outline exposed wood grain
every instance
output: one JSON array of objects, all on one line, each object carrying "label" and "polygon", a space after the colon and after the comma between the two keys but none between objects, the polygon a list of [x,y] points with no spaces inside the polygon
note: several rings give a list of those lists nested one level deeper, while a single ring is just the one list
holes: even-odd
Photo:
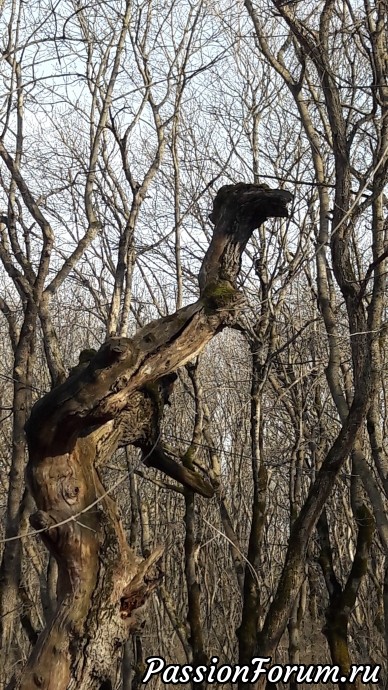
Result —
[{"label": "exposed wood grain", "polygon": [[164,551],[159,547],[146,561],[141,561],[128,546],[114,502],[106,493],[97,471],[117,448],[133,443],[142,449],[148,464],[157,467],[185,485],[206,496],[212,496],[211,486],[196,472],[179,464],[165,453],[159,441],[159,428],[166,396],[165,385],[172,382],[166,377],[198,354],[217,332],[235,320],[241,304],[241,296],[235,288],[242,254],[253,231],[269,217],[286,217],[291,196],[287,191],[265,189],[257,185],[236,184],[223,187],[216,197],[211,218],[216,227],[199,275],[200,297],[196,302],[151,323],[137,333],[134,338],[109,338],[86,366],[80,366],[63,382],[37,402],[26,425],[29,454],[27,478],[38,509],[30,520],[37,529],[47,528],[41,537],[58,564],[58,605],[50,624],[42,634],[16,687],[25,690],[36,688],[47,690],[91,690],[110,678],[120,648],[136,625],[144,602],[160,580],[158,565]]}]

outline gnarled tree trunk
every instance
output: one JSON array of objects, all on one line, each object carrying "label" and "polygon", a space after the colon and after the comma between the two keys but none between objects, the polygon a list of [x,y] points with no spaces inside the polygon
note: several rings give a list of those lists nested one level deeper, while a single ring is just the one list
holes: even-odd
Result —
[{"label": "gnarled tree trunk", "polygon": [[212,488],[198,473],[174,461],[164,450],[160,441],[159,426],[167,389],[173,380],[172,372],[199,353],[215,334],[236,319],[242,299],[236,288],[242,253],[253,231],[269,217],[286,217],[291,195],[285,191],[263,189],[257,185],[236,184],[224,187],[217,193],[211,219],[216,227],[199,275],[200,299],[172,315],[153,322],[138,332],[134,338],[111,338],[90,361],[82,364],[61,384],[36,403],[26,426],[29,454],[27,477],[38,511],[30,517],[33,527],[40,530],[43,541],[58,563],[57,608],[49,625],[42,633],[22,674],[12,686],[25,690],[88,690],[110,687],[121,646],[136,627],[143,605],[161,577],[158,565],[163,549],[159,548],[143,562],[129,547],[114,503],[99,480],[98,470],[117,448],[131,443],[141,448],[146,462],[161,469],[190,488],[206,496],[212,496]]}]

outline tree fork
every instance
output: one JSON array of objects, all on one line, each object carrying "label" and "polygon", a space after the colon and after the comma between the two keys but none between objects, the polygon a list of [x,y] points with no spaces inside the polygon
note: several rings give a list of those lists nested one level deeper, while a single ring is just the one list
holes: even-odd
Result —
[{"label": "tree fork", "polygon": [[[121,646],[137,626],[143,605],[161,579],[159,564],[163,551],[160,547],[143,562],[129,547],[113,500],[106,494],[97,471],[116,449],[131,443],[154,451],[150,455],[151,465],[160,454],[155,430],[158,426],[163,407],[150,391],[162,379],[197,355],[217,332],[235,321],[242,302],[236,286],[243,251],[254,230],[270,217],[287,217],[287,206],[293,197],[288,191],[267,189],[257,185],[240,183],[221,188],[215,199],[211,219],[215,226],[212,239],[199,274],[200,296],[196,302],[179,310],[175,314],[154,321],[139,331],[134,338],[110,338],[87,364],[79,369],[35,404],[26,426],[29,455],[27,478],[38,510],[31,518],[32,527],[43,529],[42,539],[58,564],[57,607],[50,622],[41,635],[21,676],[8,687],[24,690],[93,690],[111,680]],[[161,469],[173,472],[179,481],[185,480],[206,495],[206,483],[174,467],[162,457]]]}]

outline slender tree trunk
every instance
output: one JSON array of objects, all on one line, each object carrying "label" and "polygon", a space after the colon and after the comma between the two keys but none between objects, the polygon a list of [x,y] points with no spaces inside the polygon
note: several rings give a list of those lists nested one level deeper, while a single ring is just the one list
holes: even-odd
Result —
[{"label": "slender tree trunk", "polygon": [[32,355],[32,348],[35,335],[36,317],[36,310],[32,302],[28,300],[24,321],[15,353],[13,376],[14,380],[12,446],[12,452],[7,505],[5,535],[6,542],[4,547],[0,569],[0,628],[1,634],[0,645],[4,661],[0,670],[0,681],[4,683],[9,674],[10,670],[18,660],[17,651],[14,646],[14,626],[15,620],[20,614],[19,589],[22,547],[21,539],[15,539],[19,533],[20,522],[24,505],[22,499],[24,488],[24,474],[26,463],[26,444],[24,428],[30,406],[32,381],[29,360]]}]

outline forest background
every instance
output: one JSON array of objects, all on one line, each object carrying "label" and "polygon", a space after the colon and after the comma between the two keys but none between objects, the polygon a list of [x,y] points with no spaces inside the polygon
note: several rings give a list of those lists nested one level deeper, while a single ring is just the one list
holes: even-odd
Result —
[{"label": "forest background", "polygon": [[130,444],[116,451],[101,470],[102,483],[118,504],[130,547],[146,559],[162,543],[164,579],[151,597],[142,624],[112,658],[111,687],[129,690],[139,686],[146,656],[162,656],[172,663],[199,663],[217,655],[222,663],[244,663],[261,651],[280,663],[337,663],[346,674],[351,664],[381,664],[381,688],[387,682],[388,608],[388,495],[386,298],[388,134],[388,9],[385,0],[269,1],[187,0],[102,0],[88,4],[75,0],[4,0],[0,3],[1,57],[0,116],[0,340],[0,504],[2,529],[0,578],[1,688],[16,682],[56,607],[57,565],[28,521],[35,508],[25,484],[27,453],[24,427],[34,403],[69,375],[71,368],[89,361],[109,336],[132,336],[149,321],[171,314],[198,298],[198,272],[213,231],[209,217],[216,191],[227,183],[254,182],[293,193],[289,218],[269,220],[254,233],[244,254],[237,287],[245,296],[232,325],[217,335],[200,355],[179,369],[160,428],[164,447],[179,463],[184,457],[210,488],[211,497],[200,496],[142,463],[140,451]]}]

